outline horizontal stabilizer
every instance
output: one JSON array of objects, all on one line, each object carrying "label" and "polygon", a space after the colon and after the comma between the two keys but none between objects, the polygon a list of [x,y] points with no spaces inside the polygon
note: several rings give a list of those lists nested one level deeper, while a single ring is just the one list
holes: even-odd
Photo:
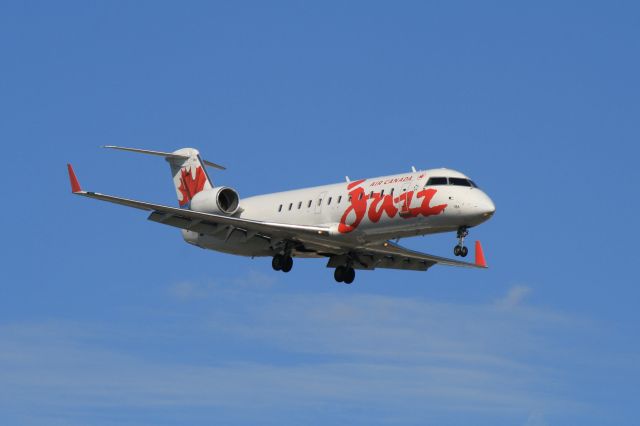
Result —
[{"label": "horizontal stabilizer", "polygon": [[[160,156],[166,158],[182,159],[184,160],[189,159],[189,156],[172,153],[150,150],[126,147],[122,147],[110,145],[107,145],[102,147],[104,148],[113,149],[125,151],[134,152],[150,155]],[[206,160],[202,160],[203,164],[218,169],[222,170],[226,170],[226,167],[220,165]]]}]

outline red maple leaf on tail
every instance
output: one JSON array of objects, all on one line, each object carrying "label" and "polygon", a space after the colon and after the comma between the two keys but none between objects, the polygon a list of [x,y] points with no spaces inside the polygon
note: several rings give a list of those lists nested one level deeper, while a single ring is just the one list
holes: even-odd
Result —
[{"label": "red maple leaf on tail", "polygon": [[182,198],[178,203],[182,207],[188,204],[195,195],[203,189],[206,181],[206,176],[201,167],[197,167],[195,171],[195,179],[192,175],[191,169],[188,170],[184,169],[180,169],[180,185],[178,189],[182,193]]}]

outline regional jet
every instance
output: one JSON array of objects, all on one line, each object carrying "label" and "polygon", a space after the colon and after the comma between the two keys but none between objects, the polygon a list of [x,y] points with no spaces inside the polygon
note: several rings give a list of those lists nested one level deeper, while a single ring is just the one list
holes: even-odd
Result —
[{"label": "regional jet", "polygon": [[170,153],[133,148],[106,146],[108,148],[164,157],[170,166],[179,207],[166,206],[83,190],[71,165],[67,164],[72,193],[83,196],[151,212],[148,220],[181,229],[183,240],[197,247],[237,255],[255,257],[271,257],[274,271],[291,272],[294,258],[328,258],[327,267],[334,269],[334,277],[337,282],[352,284],[356,270],[372,270],[379,268],[425,271],[435,264],[483,269],[487,266],[480,242],[475,241],[475,262],[467,262],[414,251],[398,245],[399,238],[456,231],[457,243],[453,250],[456,257],[467,257],[468,249],[464,243],[470,228],[482,224],[494,215],[495,204],[470,178],[459,172],[446,168],[417,171],[414,167],[410,173],[355,180],[346,177],[344,182],[243,198],[231,187],[215,186],[206,168],[226,169],[218,164],[203,160],[196,149],[184,148]]}]

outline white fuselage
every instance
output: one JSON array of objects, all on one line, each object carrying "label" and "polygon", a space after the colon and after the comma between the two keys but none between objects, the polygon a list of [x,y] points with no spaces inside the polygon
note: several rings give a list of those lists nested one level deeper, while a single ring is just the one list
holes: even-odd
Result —
[{"label": "white fuselage", "polygon": [[[425,171],[394,175],[268,194],[241,199],[237,216],[246,219],[300,225],[320,225],[332,227],[331,237],[337,239],[356,239],[359,243],[364,244],[411,236],[454,231],[462,227],[473,227],[489,219],[496,210],[492,200],[463,174],[449,169],[433,169]],[[229,253],[251,256],[273,256],[272,242],[258,238],[248,238],[240,233],[228,235],[206,235],[184,230],[183,235],[187,242],[201,247]],[[427,184],[431,178],[447,178],[445,183]],[[311,250],[295,255],[314,257],[319,255]]]}]

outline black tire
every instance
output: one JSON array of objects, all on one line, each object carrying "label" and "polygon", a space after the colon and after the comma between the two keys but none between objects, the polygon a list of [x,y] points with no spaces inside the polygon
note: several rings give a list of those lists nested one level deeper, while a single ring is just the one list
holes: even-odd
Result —
[{"label": "black tire", "polygon": [[275,254],[272,260],[272,267],[275,271],[279,271],[282,270],[284,263],[284,256],[283,256],[279,254]]},{"label": "black tire", "polygon": [[336,268],[334,272],[334,277],[337,283],[338,282],[343,282],[345,278],[346,274],[346,269],[344,266],[340,266]]},{"label": "black tire", "polygon": [[282,268],[281,267],[282,272],[289,273],[287,272],[291,271],[293,264],[293,260],[291,256],[288,256],[284,257],[284,260]]},{"label": "black tire", "polygon": [[461,249],[460,254],[462,257],[466,257],[468,253],[468,248],[465,246],[464,245]]},{"label": "black tire", "polygon": [[346,272],[344,281],[342,281],[346,284],[350,284],[354,281],[355,277],[355,270],[352,268],[348,268]]},{"label": "black tire", "polygon": [[453,250],[455,256],[460,256],[461,254],[461,249],[460,245],[456,245],[454,248],[454,252]]}]

